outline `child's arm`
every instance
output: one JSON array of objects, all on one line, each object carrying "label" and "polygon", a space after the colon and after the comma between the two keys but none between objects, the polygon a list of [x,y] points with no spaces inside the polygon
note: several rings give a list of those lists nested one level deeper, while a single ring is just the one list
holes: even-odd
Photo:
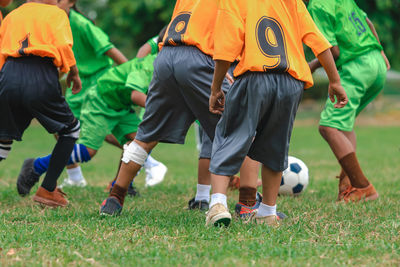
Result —
[{"label": "child's arm", "polygon": [[[308,63],[311,71],[312,73],[317,69],[323,66],[321,64],[318,59],[319,58],[315,58],[315,59],[311,61]],[[340,50],[338,46],[332,46],[334,47],[330,48],[332,54],[335,61],[339,58],[340,54]]]},{"label": "child's arm", "polygon": [[145,44],[141,46],[137,53],[136,57],[138,58],[142,58],[150,54],[151,54],[152,49],[150,45],[151,44],[146,43]]},{"label": "child's arm", "polygon": [[76,65],[75,65],[71,67],[70,66],[70,70],[67,76],[67,78],[66,80],[68,88],[71,87],[71,82],[73,83],[72,92],[74,94],[76,94],[80,92],[82,87],[81,81],[79,75],[78,69]]},{"label": "child's arm", "polygon": [[348,100],[346,93],[340,82],[340,77],[337,71],[335,63],[330,49],[328,49],[318,55],[317,57],[319,61],[322,65],[326,72],[328,76],[329,81],[329,85],[328,92],[330,100],[334,103],[335,101],[335,95],[337,99],[336,105],[335,103],[335,108],[342,108],[347,104]]},{"label": "child's arm", "polygon": [[[380,40],[375,28],[372,22],[367,18],[366,17],[366,21],[373,34],[376,38],[379,43],[380,43]],[[391,68],[390,63],[385,54],[383,50],[381,51],[382,57],[383,57],[387,67],[387,71],[388,70]]]},{"label": "child's arm", "polygon": [[147,98],[147,95],[141,92],[134,90],[133,90],[131,94],[131,99],[133,103],[141,107],[145,107],[145,103]]},{"label": "child's arm", "polygon": [[213,79],[211,89],[211,93],[209,101],[209,108],[210,112],[216,114],[220,114],[224,111],[225,97],[224,93],[221,88],[224,79],[229,68],[232,63],[232,62],[221,60],[216,60],[215,62],[215,66]]},{"label": "child's arm", "polygon": [[105,54],[109,57],[118,65],[122,64],[128,61],[128,59],[123,55],[121,51],[114,47],[105,52]]}]

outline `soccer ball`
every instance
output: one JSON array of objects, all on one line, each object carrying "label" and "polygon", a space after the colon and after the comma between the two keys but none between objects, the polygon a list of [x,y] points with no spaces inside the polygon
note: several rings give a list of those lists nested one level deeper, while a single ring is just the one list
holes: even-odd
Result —
[{"label": "soccer ball", "polygon": [[304,162],[297,158],[290,156],[288,158],[288,169],[284,170],[279,191],[279,195],[297,195],[304,191],[308,185],[309,179],[308,169]]}]

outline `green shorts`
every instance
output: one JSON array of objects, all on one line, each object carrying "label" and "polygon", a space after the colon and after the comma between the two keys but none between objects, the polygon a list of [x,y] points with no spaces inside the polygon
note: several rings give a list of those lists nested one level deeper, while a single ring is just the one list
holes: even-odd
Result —
[{"label": "green shorts", "polygon": [[92,149],[97,150],[101,147],[106,135],[113,134],[121,145],[125,144],[128,140],[126,137],[127,134],[136,133],[139,125],[141,121],[133,109],[126,109],[118,111],[110,108],[97,92],[97,86],[94,86],[89,89],[81,113],[81,129],[80,136],[78,143],[82,144]]},{"label": "green shorts", "polygon": [[385,83],[387,70],[386,65],[379,50],[373,50],[360,56],[353,60],[342,65],[339,70],[339,74],[341,79],[341,83],[347,94],[349,101],[345,107],[340,109],[334,108],[334,104],[328,98],[324,109],[321,114],[320,125],[335,128],[344,131],[352,131],[354,126],[355,119],[362,110],[380,93],[383,88]]},{"label": "green shorts", "polygon": [[72,112],[76,118],[80,119],[82,106],[83,108],[84,101],[88,92],[89,88],[96,85],[98,78],[105,73],[108,69],[109,68],[105,68],[92,75],[88,76],[83,76],[81,77],[82,87],[81,91],[77,94],[74,95],[70,89],[67,89],[65,95],[66,100],[69,105]]}]

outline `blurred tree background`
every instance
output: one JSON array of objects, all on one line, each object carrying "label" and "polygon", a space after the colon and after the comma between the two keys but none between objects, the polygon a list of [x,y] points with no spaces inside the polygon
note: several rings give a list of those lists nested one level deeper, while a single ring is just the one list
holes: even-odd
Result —
[{"label": "blurred tree background", "polygon": [[[171,0],[78,0],[77,4],[81,11],[96,22],[110,37],[112,42],[126,54],[130,59],[134,56],[138,48],[151,37],[155,36],[164,25],[168,23],[174,7],[175,1]],[[357,4],[366,12],[374,23],[393,68],[400,70],[400,29],[400,0],[356,0]],[[13,4],[6,9],[4,13],[16,7],[26,1],[15,0]]]}]

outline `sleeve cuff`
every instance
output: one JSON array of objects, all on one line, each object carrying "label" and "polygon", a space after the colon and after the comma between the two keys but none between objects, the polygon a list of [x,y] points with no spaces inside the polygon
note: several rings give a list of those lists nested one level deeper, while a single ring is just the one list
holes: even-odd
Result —
[{"label": "sleeve cuff", "polygon": [[99,57],[103,55],[109,50],[115,47],[112,43],[110,43],[100,49],[96,51],[96,55]]}]

